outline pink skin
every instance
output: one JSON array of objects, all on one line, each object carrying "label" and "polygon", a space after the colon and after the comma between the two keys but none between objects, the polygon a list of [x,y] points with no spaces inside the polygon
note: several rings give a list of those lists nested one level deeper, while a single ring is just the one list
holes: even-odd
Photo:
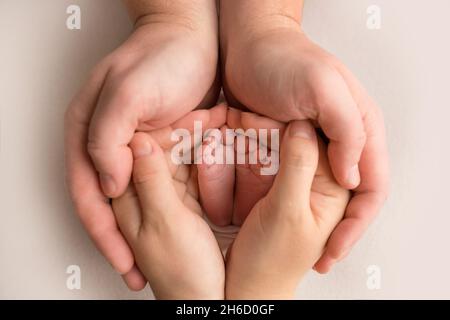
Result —
[{"label": "pink skin", "polygon": [[[135,266],[132,251],[118,228],[112,209],[107,198],[119,197],[126,188],[130,179],[133,162],[132,153],[128,145],[137,130],[148,130],[162,128],[176,121],[197,107],[210,107],[216,103],[220,85],[217,76],[217,15],[214,1],[197,4],[194,11],[204,18],[186,17],[189,11],[186,4],[182,4],[181,11],[184,17],[178,17],[175,13],[163,11],[174,8],[163,3],[163,8],[157,8],[157,1],[151,1],[150,9],[158,12],[149,14],[138,12],[139,19],[133,32],[125,42],[96,66],[87,82],[73,100],[65,115],[65,145],[67,185],[77,214],[97,247],[118,273],[122,275],[130,288],[134,290],[142,289],[146,283],[145,279]],[[138,5],[144,5],[144,1],[139,1]]]},{"label": "pink skin", "polygon": [[[243,222],[253,207],[261,198],[265,196],[271,187],[275,176],[273,175],[261,175],[260,171],[261,165],[258,158],[258,164],[248,164],[249,143],[246,143],[246,158],[247,160],[245,164],[211,164],[213,165],[202,164],[198,165],[198,173],[200,196],[202,205],[209,219],[215,224],[221,226],[225,226],[231,224],[240,226]],[[222,127],[223,137],[226,128],[246,130],[250,128],[257,130],[262,129],[279,129],[281,138],[285,128],[285,124],[268,118],[259,116],[255,114],[230,108],[227,114],[227,125]],[[230,142],[221,141],[224,147],[231,148]],[[268,144],[270,147],[270,135]]]},{"label": "pink skin", "polygon": [[342,218],[349,199],[350,192],[337,184],[330,169],[326,153],[326,147],[314,132],[313,126],[307,121],[294,121],[289,124],[281,146],[279,171],[269,192],[253,207],[228,251],[226,266],[226,299],[291,299],[294,295],[299,282],[319,258],[333,229]]},{"label": "pink skin", "polygon": [[[135,18],[140,17],[135,30],[126,42],[100,62],[83,88],[70,105],[65,118],[65,135],[67,183],[77,214],[100,251],[124,278],[130,288],[137,290],[145,286],[145,280],[134,264],[133,254],[118,227],[107,197],[116,197],[123,193],[131,176],[132,154],[128,145],[136,130],[151,130],[167,126],[198,106],[207,107],[215,103],[219,87],[217,73],[217,14],[215,1],[196,2],[195,10],[186,10],[187,3],[161,1],[158,8],[159,1],[127,1],[129,7],[134,7]],[[302,0],[273,1],[265,0],[228,0],[220,2],[220,35],[223,83],[228,100],[238,107],[243,107],[280,121],[308,119],[319,124],[331,142],[328,149],[330,164],[337,181],[346,188],[354,188],[354,195],[346,211],[345,219],[338,225],[331,236],[325,253],[315,267],[320,272],[327,272],[334,263],[346,255],[379,211],[388,193],[388,159],[382,114],[374,102],[353,75],[340,61],[311,42],[300,29]],[[252,176],[246,177],[248,169],[236,169],[237,194],[232,217],[225,218],[239,224],[254,199],[242,196],[251,186]],[[163,12],[176,6],[177,12]],[[256,190],[255,198],[265,190]],[[227,179],[227,191],[232,183]]]},{"label": "pink skin", "polygon": [[[211,222],[219,226],[225,226],[230,224],[233,210],[233,203],[235,183],[235,164],[215,164],[209,165],[203,162],[202,164],[197,164],[199,191],[201,204]],[[227,127],[225,124],[221,129],[222,133]],[[231,149],[231,146],[224,145],[224,148]],[[202,145],[207,146],[209,142],[206,142]]]},{"label": "pink skin", "polygon": [[325,273],[329,271],[333,264],[345,257],[364,232],[380,210],[387,196],[389,187],[389,175],[388,156],[382,112],[356,78],[338,59],[315,44],[307,37],[301,28],[301,9],[302,1],[294,0],[276,1],[281,6],[274,6],[272,1],[245,1],[231,0],[221,2],[221,13],[220,17],[222,69],[224,91],[228,101],[239,108],[246,109],[279,121],[310,120],[321,128],[329,140],[328,153],[331,169],[338,183],[343,187],[354,191],[353,197],[346,210],[345,217],[332,233],[326,251],[314,267],[318,272]]},{"label": "pink skin", "polygon": [[[255,204],[263,197],[267,194],[272,185],[275,175],[261,175],[260,171],[261,167],[261,163],[255,164],[246,164],[236,164],[236,177],[235,194],[233,216],[233,224],[237,225],[241,225]],[[283,123],[248,112],[242,112],[236,109],[231,109],[228,113],[227,118],[227,122],[231,128],[236,129],[241,128],[245,130],[252,128],[257,130],[262,129],[276,129],[280,130],[280,140],[283,135],[285,127]],[[270,134],[269,136],[268,145],[270,151]],[[247,149],[247,153],[250,151]]]},{"label": "pink skin", "polygon": [[[136,188],[143,203],[152,203],[151,207],[142,206],[139,211],[139,204],[134,203],[137,198],[133,188],[129,188],[125,194],[113,201],[114,210],[121,229],[132,248],[139,266],[152,285],[157,298],[175,299],[186,298],[219,299],[223,293],[223,284],[220,284],[223,271],[223,258],[217,245],[216,241],[207,224],[201,219],[202,211],[197,201],[197,183],[195,166],[185,165],[176,165],[171,158],[171,149],[178,142],[171,139],[172,131],[179,128],[187,129],[193,134],[194,126],[194,121],[201,121],[205,130],[223,126],[225,122],[227,109],[223,104],[207,110],[197,110],[192,112],[170,125],[156,130],[152,130],[147,134],[139,133],[135,134],[131,146],[135,156],[137,151],[141,148],[143,143],[150,143],[155,151],[151,159],[138,160],[134,161],[134,182],[140,181]],[[133,232],[144,218],[159,216],[158,212],[164,217],[175,217],[162,225],[154,224],[145,226],[138,232]],[[160,182],[168,178],[175,188],[178,194],[171,195],[169,190],[163,190],[167,185]],[[202,276],[202,281],[195,281],[196,293],[188,289],[185,291],[181,288],[200,276]],[[163,153],[166,159],[154,160],[157,152]],[[169,209],[178,200],[182,200],[183,206]],[[163,235],[170,235],[163,240],[169,242],[161,246],[159,241]],[[183,271],[181,275],[174,260],[179,259],[178,263],[182,266]],[[179,281],[175,284],[168,284],[175,279]],[[216,247],[216,252],[207,250]],[[196,264],[191,265],[192,259],[196,260]],[[191,232],[197,228],[200,233]],[[173,290],[173,286],[178,286],[178,290]],[[192,212],[196,213],[200,216],[195,217]],[[203,255],[206,249],[209,255]],[[211,287],[219,288],[213,291]],[[167,174],[162,173],[168,169]],[[137,213],[138,219],[134,219]],[[174,234],[175,238],[169,237]]]}]

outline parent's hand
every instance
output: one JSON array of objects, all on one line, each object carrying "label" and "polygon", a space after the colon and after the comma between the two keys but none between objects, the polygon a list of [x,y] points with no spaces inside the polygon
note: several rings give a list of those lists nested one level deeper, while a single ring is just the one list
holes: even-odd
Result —
[{"label": "parent's hand", "polygon": [[330,169],[324,143],[317,139],[313,126],[307,121],[294,121],[288,126],[281,145],[280,169],[268,194],[255,205],[246,219],[228,253],[226,271],[226,299],[279,299],[292,298],[299,280],[311,268],[321,255],[331,232],[343,216],[350,194],[336,182]]},{"label": "parent's hand", "polygon": [[[228,100],[234,105],[238,105],[280,121],[311,119],[321,127],[329,140],[328,154],[333,173],[340,185],[349,189],[354,189],[354,195],[346,210],[345,218],[336,228],[329,239],[326,251],[314,268],[320,272],[327,272],[333,264],[347,254],[379,211],[386,198],[388,191],[388,160],[382,113],[361,85],[347,68],[337,59],[310,41],[300,28],[300,8],[294,7],[299,12],[283,14],[263,11],[261,6],[254,8],[249,4],[232,0],[223,2],[221,8],[221,41],[224,89]],[[244,12],[251,9],[252,13],[241,14],[236,16],[235,12]]]},{"label": "parent's hand", "polygon": [[[79,217],[98,248],[120,274],[124,274],[128,286],[133,289],[140,289],[147,283],[134,265],[133,254],[118,228],[107,197],[113,198],[122,194],[128,184],[132,168],[132,153],[128,145],[136,130],[159,128],[171,123],[196,107],[214,105],[218,92],[218,87],[216,82],[217,56],[217,15],[214,1],[204,2],[196,8],[182,8],[183,17],[161,11],[140,18],[133,33],[125,43],[98,64],[87,83],[68,108],[65,121],[66,171],[69,190]],[[188,12],[195,12],[195,17],[188,17]]]},{"label": "parent's hand", "polygon": [[113,200],[112,205],[120,228],[133,251],[138,266],[148,280],[157,299],[224,299],[225,270],[223,257],[215,237],[209,226],[203,218],[203,212],[198,200],[198,186],[195,165],[174,164],[172,157],[172,147],[175,143],[170,139],[173,129],[182,128],[193,131],[193,121],[201,121],[205,128],[221,126],[224,122],[226,111],[225,106],[219,106],[209,110],[201,110],[193,112],[169,127],[146,133],[136,133],[130,145],[134,156],[133,183],[122,196]]}]

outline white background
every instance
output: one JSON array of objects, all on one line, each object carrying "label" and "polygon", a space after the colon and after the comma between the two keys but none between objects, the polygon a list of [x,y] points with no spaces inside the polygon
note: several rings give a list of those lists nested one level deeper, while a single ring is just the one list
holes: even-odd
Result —
[{"label": "white background", "polygon": [[[298,298],[370,298],[450,298],[450,212],[449,208],[450,154],[449,148],[450,112],[450,43],[450,2],[445,0],[416,1],[408,0],[306,0],[304,28],[313,39],[343,60],[365,85],[384,111],[387,126],[392,172],[392,194],[379,217],[345,261],[337,265],[329,275],[321,276],[311,272],[298,289]],[[0,153],[1,157],[0,224],[0,298],[76,298],[148,298],[153,296],[148,288],[142,293],[131,293],[91,243],[73,211],[64,189],[63,138],[63,116],[65,108],[95,63],[124,40],[132,27],[119,0],[39,0],[0,0]],[[66,29],[66,7],[71,4],[79,4],[82,10],[82,30],[72,31]],[[66,288],[66,267],[72,264],[80,265],[82,273],[82,289],[71,291]],[[382,25],[380,30],[368,30],[366,26],[366,10],[370,4],[377,4],[382,9]],[[371,291],[366,286],[368,265],[378,265],[381,271],[381,289]]]}]

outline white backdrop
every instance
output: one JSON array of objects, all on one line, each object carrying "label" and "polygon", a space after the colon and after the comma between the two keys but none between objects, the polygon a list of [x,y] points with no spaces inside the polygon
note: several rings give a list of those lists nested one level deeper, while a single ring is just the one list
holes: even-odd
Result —
[{"label": "white backdrop", "polygon": [[[337,265],[330,274],[322,277],[311,271],[298,290],[297,298],[355,298],[359,299],[404,298],[450,298],[450,231],[449,189],[450,175],[449,126],[450,110],[450,56],[449,29],[450,2],[445,0],[416,1],[408,0],[306,0],[304,28],[313,39],[343,60],[360,79],[379,103],[385,114],[391,158],[392,176],[392,194],[379,217],[345,261]],[[0,154],[1,158],[0,223],[0,298],[61,298],[152,298],[149,288],[140,293],[131,293],[89,240],[73,211],[64,190],[63,135],[63,116],[66,106],[96,62],[124,40],[132,27],[119,0],[0,0]],[[65,25],[67,7],[71,4],[80,5],[82,12],[82,29],[77,31],[68,30]],[[81,290],[69,290],[66,286],[66,267],[77,264],[81,269]],[[367,9],[371,4],[381,7],[381,30],[369,30],[366,25]],[[381,288],[372,291],[367,285],[367,268],[374,264],[381,273]]]}]

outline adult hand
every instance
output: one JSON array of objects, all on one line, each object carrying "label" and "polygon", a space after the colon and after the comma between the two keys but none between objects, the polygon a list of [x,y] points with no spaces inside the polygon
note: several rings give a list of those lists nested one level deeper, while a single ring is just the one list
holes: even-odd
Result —
[{"label": "adult hand", "polygon": [[[216,81],[217,51],[217,15],[214,1],[208,5],[204,4],[192,10],[204,17],[192,19],[162,12],[141,17],[133,33],[125,43],[99,63],[83,88],[73,101],[66,112],[65,127],[66,166],[67,182],[76,211],[89,234],[101,252],[119,273],[123,275],[130,289],[140,289],[147,283],[134,264],[133,254],[118,228],[107,197],[113,198],[122,194],[128,184],[132,169],[133,159],[131,150],[128,146],[136,130],[160,128],[171,123],[196,107],[214,105],[219,89]],[[191,12],[184,7],[183,12]]]},{"label": "adult hand", "polygon": [[223,257],[215,237],[209,226],[203,218],[203,212],[198,200],[198,186],[195,165],[175,164],[172,160],[172,142],[170,138],[173,129],[181,128],[193,131],[193,120],[201,121],[206,128],[211,126],[215,127],[224,123],[226,110],[225,106],[219,106],[209,110],[194,111],[170,127],[147,133],[136,133],[130,145],[134,156],[133,183],[121,197],[113,200],[113,208],[120,228],[132,248],[139,268],[147,278],[157,299],[224,299],[225,270]]},{"label": "adult hand", "polygon": [[[341,186],[354,190],[354,195],[347,208],[345,217],[332,234],[327,245],[327,249],[314,268],[320,272],[327,272],[333,264],[347,254],[379,211],[386,198],[388,191],[388,160],[383,119],[380,109],[376,105],[350,71],[337,59],[310,41],[302,31],[299,22],[299,12],[292,16],[267,12],[257,12],[262,5],[256,7],[249,4],[232,0],[221,4],[221,44],[224,90],[230,103],[284,122],[295,120],[310,119],[323,130],[329,141],[328,154],[333,174]],[[240,17],[232,14],[240,11]],[[242,10],[235,11],[237,5]]]},{"label": "adult hand", "polygon": [[350,195],[348,191],[338,185],[331,172],[326,153],[326,147],[322,141],[318,141],[313,126],[307,121],[294,121],[289,125],[282,141],[280,159],[280,169],[268,194],[257,202],[246,219],[228,253],[226,271],[226,299],[281,299],[292,298],[300,278],[310,269],[319,258],[334,227],[342,218]]}]

